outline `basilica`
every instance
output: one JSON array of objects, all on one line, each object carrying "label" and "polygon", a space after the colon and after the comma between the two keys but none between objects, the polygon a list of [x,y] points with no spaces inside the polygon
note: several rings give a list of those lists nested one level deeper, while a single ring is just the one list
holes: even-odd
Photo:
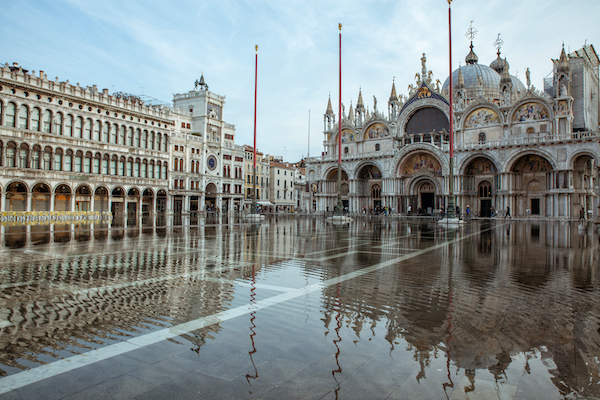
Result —
[{"label": "basilica", "polygon": [[324,118],[324,151],[322,156],[307,159],[306,177],[310,190],[310,206],[313,211],[333,211],[338,199],[338,131],[341,123],[342,180],[341,193],[343,205],[352,213],[387,207],[391,212],[433,215],[448,204],[450,171],[449,100],[453,90],[454,139],[453,192],[459,207],[481,217],[502,216],[509,210],[512,216],[550,217],[568,219],[581,217],[598,221],[599,205],[598,174],[600,157],[598,56],[591,44],[569,54],[559,48],[553,61],[553,74],[546,79],[542,91],[531,85],[528,69],[525,84],[510,72],[509,62],[501,54],[499,45],[496,59],[488,65],[480,63],[472,42],[464,63],[452,73],[452,89],[449,77],[442,86],[427,68],[425,53],[421,60],[421,69],[406,96],[397,94],[394,81],[386,110],[378,109],[375,97],[372,111],[366,108],[360,90],[355,107],[342,111],[341,120],[336,121],[330,98]]}]

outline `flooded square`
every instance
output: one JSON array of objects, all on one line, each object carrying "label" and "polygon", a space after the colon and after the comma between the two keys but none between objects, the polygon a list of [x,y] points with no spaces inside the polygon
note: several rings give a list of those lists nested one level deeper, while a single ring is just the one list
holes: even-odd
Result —
[{"label": "flooded square", "polygon": [[413,399],[600,399],[600,321],[599,238],[596,226],[579,227],[575,222],[474,220],[457,229],[448,229],[428,219],[364,218],[343,226],[333,226],[320,217],[271,217],[261,224],[248,224],[234,218],[179,220],[177,225],[152,222],[138,227],[93,225],[37,226],[3,226],[0,266],[0,399],[25,398],[87,399],[110,398]]}]

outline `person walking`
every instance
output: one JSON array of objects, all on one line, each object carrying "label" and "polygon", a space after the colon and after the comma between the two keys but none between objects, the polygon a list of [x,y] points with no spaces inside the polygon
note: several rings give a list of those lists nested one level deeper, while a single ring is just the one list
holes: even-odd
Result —
[{"label": "person walking", "polygon": [[511,207],[507,206],[506,213],[504,218],[505,220],[507,216],[508,217],[512,219],[510,212],[510,208]]}]

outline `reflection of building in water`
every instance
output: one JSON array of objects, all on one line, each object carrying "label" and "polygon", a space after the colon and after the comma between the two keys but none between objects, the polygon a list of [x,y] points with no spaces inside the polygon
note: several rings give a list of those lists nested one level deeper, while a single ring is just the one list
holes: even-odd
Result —
[{"label": "reflection of building in water", "polygon": [[[137,335],[149,329],[160,329],[222,311],[233,300],[233,286],[221,279],[236,279],[246,275],[245,264],[241,259],[241,232],[234,233],[191,228],[181,237],[170,236],[166,239],[149,235],[142,241],[129,239],[127,235],[80,242],[71,239],[65,243],[48,242],[48,258],[31,261],[27,258],[19,262],[17,256],[5,263],[1,277],[3,295],[0,302],[2,320],[1,333],[0,375],[14,372],[13,368],[23,368],[37,362],[40,354],[56,358],[64,357],[63,351],[82,352],[106,343]],[[199,350],[205,340],[221,329],[217,324],[184,335]]]},{"label": "reflection of building in water", "polygon": [[[543,93],[528,84],[527,89],[518,78],[509,74],[509,63],[499,55],[489,66],[479,63],[472,44],[464,65],[453,71],[454,129],[455,135],[454,188],[458,204],[464,211],[469,204],[471,211],[481,216],[490,216],[494,209],[502,213],[510,206],[513,215],[535,215],[577,219],[582,208],[594,218],[598,218],[598,174],[600,163],[598,56],[591,44],[567,56],[563,48],[558,59],[553,61],[553,75],[545,80]],[[314,187],[315,208],[320,211],[332,210],[337,202],[338,134],[341,123],[343,183],[342,195],[344,206],[355,212],[380,206],[386,206],[399,212],[407,212],[408,207],[430,213],[444,205],[449,192],[449,78],[442,87],[432,79],[432,72],[427,70],[425,55],[422,59],[422,70],[415,85],[410,84],[408,95],[398,95],[393,81],[387,114],[374,106],[370,112],[359,90],[357,105],[336,120],[330,98],[324,118],[324,155],[307,160],[306,177],[309,187]]]},{"label": "reflection of building in water", "polygon": [[[402,340],[408,343],[422,369],[414,373],[418,380],[434,373],[427,369],[431,359],[442,353],[449,355],[453,366],[467,371],[473,379],[482,370],[487,370],[498,380],[506,379],[507,368],[521,368],[526,375],[527,365],[517,364],[517,359],[542,358],[548,367],[552,380],[563,395],[576,391],[584,397],[600,395],[597,385],[597,356],[600,352],[599,312],[597,305],[600,300],[597,290],[600,280],[598,274],[599,256],[597,243],[589,243],[569,224],[559,225],[532,224],[526,226],[500,227],[495,228],[482,226],[479,234],[452,247],[444,247],[420,257],[417,261],[407,260],[392,268],[379,270],[366,279],[344,281],[325,290],[323,318],[326,332],[335,329],[335,314],[342,309],[343,326],[353,330],[364,340],[376,326],[384,326],[391,353]],[[341,263],[332,260],[327,268],[334,277],[346,265],[366,265],[356,256]],[[394,244],[381,240],[381,259]],[[364,252],[375,252],[375,241],[367,246],[363,243]],[[595,385],[588,385],[589,378]]]}]

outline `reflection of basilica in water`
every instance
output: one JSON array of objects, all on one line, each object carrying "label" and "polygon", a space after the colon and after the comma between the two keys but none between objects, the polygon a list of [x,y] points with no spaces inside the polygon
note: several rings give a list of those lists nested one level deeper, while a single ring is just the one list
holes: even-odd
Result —
[{"label": "reflection of basilica in water", "polygon": [[[543,92],[532,86],[527,72],[527,88],[517,77],[510,75],[508,62],[499,55],[489,66],[479,63],[471,41],[471,49],[465,59],[465,65],[453,71],[454,122],[455,141],[454,188],[458,204],[463,210],[468,206],[480,216],[489,216],[495,210],[501,212],[511,206],[513,215],[535,215],[562,218],[578,218],[582,208],[590,218],[598,218],[598,173],[600,154],[598,127],[599,107],[597,95],[599,89],[598,70],[599,60],[593,46],[589,45],[568,55],[563,48],[558,59],[554,60],[552,77],[546,79]],[[351,106],[337,123],[330,98],[325,115],[324,156],[309,158],[306,171],[312,192],[312,210],[332,210],[337,202],[338,134],[341,122],[342,182],[342,197],[344,206],[355,212],[379,206],[386,206],[405,213],[409,207],[430,214],[443,207],[449,191],[449,78],[440,88],[440,82],[434,83],[432,72],[427,69],[425,53],[422,59],[422,70],[407,96],[398,96],[393,82],[386,116],[375,100],[372,111],[365,107],[361,91],[355,108]]]},{"label": "reflection of basilica in water", "polygon": [[[328,288],[324,300],[326,307],[324,320],[326,330],[332,330],[338,325],[354,331],[363,341],[372,335],[376,326],[384,327],[391,352],[411,351],[422,368],[412,378],[420,380],[436,373],[429,366],[432,360],[444,353],[449,357],[448,368],[464,370],[472,384],[477,375],[491,374],[497,382],[505,382],[510,369],[525,376],[530,373],[527,360],[539,358],[548,366],[552,381],[563,396],[575,391],[584,396],[599,396],[597,378],[600,343],[598,292],[600,285],[598,244],[586,235],[579,234],[569,225],[551,225],[533,223],[526,225],[497,227],[482,224],[473,228],[472,237],[455,246],[443,247],[415,261],[408,260],[397,265],[397,269],[380,271],[371,280],[349,281]],[[406,226],[385,222],[379,228],[372,231],[368,243],[361,239],[366,252],[328,266],[332,276],[351,270],[352,265],[369,265],[397,257],[402,253],[396,237],[413,233],[413,239],[402,247],[425,248],[452,238],[425,224],[414,229],[419,231],[418,236]],[[406,348],[395,348],[400,342],[406,342]],[[371,249],[382,248],[380,255]]]}]

